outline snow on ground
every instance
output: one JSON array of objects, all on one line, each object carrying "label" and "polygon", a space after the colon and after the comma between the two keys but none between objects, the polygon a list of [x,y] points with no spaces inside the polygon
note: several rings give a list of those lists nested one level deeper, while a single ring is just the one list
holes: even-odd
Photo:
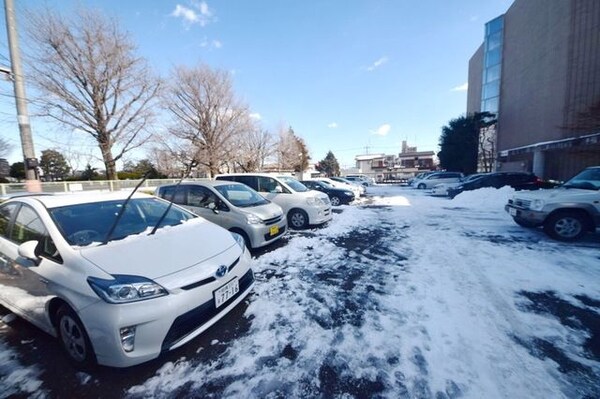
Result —
[{"label": "snow on ground", "polygon": [[230,342],[223,355],[203,364],[188,360],[165,364],[153,377],[127,391],[134,396],[168,396],[178,392],[203,397],[382,397],[549,398],[599,396],[600,366],[598,354],[592,355],[587,348],[590,333],[584,327],[574,328],[535,303],[541,295],[583,308],[599,317],[600,275],[597,239],[590,245],[562,244],[548,240],[541,232],[527,230],[515,225],[502,208],[512,191],[508,189],[461,193],[455,200],[428,197],[419,191],[396,187],[374,187],[372,205],[344,207],[328,227],[294,235],[288,244],[255,260],[257,283],[245,316],[251,320],[250,331]]},{"label": "snow on ground", "polygon": [[[391,186],[369,187],[371,196],[357,205],[343,206],[326,227],[291,233],[287,243],[255,258],[256,284],[243,317],[246,325],[234,338],[222,333],[198,348],[199,339],[189,343],[191,355],[174,361],[164,360],[150,375],[142,374],[122,394],[134,397],[221,397],[268,398],[293,397],[486,398],[571,398],[600,397],[600,255],[600,235],[591,235],[581,243],[567,244],[552,241],[540,231],[518,227],[502,209],[512,189],[488,189],[462,193],[453,200],[427,196],[423,191]],[[38,370],[20,365],[18,356],[0,338],[0,365],[0,391],[25,395],[41,383]],[[29,376],[24,389],[9,373]]]}]

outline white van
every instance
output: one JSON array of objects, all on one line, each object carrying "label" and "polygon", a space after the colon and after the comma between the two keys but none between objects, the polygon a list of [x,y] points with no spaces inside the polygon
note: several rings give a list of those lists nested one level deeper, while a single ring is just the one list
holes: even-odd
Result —
[{"label": "white van", "polygon": [[323,193],[309,189],[293,177],[287,176],[279,176],[257,173],[245,173],[243,174],[231,174],[217,175],[215,180],[225,180],[243,183],[257,191],[267,199],[279,205],[287,216],[288,224],[290,228],[299,229],[305,228],[310,225],[320,225],[332,219],[331,203],[327,195]]}]

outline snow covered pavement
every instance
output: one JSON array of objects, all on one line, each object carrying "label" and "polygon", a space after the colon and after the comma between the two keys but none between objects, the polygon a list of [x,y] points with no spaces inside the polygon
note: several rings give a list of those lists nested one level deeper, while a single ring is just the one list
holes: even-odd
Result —
[{"label": "snow covered pavement", "polygon": [[[600,398],[600,235],[590,235],[581,243],[567,244],[551,241],[541,231],[525,229],[515,225],[503,209],[511,189],[489,189],[463,193],[453,200],[430,197],[419,191],[401,187],[374,186],[361,205],[343,206],[328,226],[290,234],[285,243],[258,255],[253,266],[258,280],[248,303],[184,348],[147,365],[129,370],[104,370],[86,379],[72,371],[70,392],[107,396],[106,384],[111,384],[119,395],[138,397],[273,397],[508,398]],[[42,395],[62,395],[47,377],[49,364],[27,364],[2,337],[8,327],[0,325],[0,353],[11,353],[11,372],[0,367],[0,393],[32,393],[18,388],[9,376],[15,368],[30,379],[29,386]]]}]

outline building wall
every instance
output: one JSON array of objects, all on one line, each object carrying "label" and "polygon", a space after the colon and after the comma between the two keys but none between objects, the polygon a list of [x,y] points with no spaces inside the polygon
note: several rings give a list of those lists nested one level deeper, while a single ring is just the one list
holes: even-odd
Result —
[{"label": "building wall", "polygon": [[482,82],[483,60],[483,43],[474,54],[469,61],[468,83],[467,102],[467,114],[472,114],[480,111]]},{"label": "building wall", "polygon": [[587,133],[593,133],[588,130],[590,126],[582,123],[580,114],[588,110],[593,103],[600,103],[600,0],[572,0],[571,5],[571,23],[569,35],[569,56],[570,62],[567,77],[567,88],[565,96],[565,125],[578,131],[583,131]]},{"label": "building wall", "polygon": [[560,0],[516,0],[505,14],[501,96],[499,112],[498,135],[498,151],[524,146],[538,142],[556,140],[564,138],[564,108],[567,86],[570,25],[571,17],[571,2]]}]

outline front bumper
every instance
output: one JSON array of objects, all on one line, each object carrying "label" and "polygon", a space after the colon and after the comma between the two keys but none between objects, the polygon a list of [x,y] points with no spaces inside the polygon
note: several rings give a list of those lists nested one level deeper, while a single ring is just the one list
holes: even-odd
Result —
[{"label": "front bumper", "polygon": [[[86,328],[94,349],[99,364],[114,367],[127,367],[142,363],[158,357],[161,353],[182,346],[216,323],[243,300],[250,292],[254,283],[254,276],[250,266],[250,257],[247,250],[226,276],[207,283],[202,282],[179,288],[160,298],[126,304],[116,305],[100,301],[82,310],[79,315]],[[236,278],[239,282],[239,291],[217,309],[215,306],[214,291]],[[134,351],[125,352],[121,344],[119,330],[124,327],[135,327]]]},{"label": "front bumper", "polygon": [[535,211],[514,206],[510,204],[505,205],[505,210],[509,215],[515,219],[525,221],[533,225],[542,225],[546,218],[548,214],[542,211]]},{"label": "front bumper", "polygon": [[[284,236],[287,230],[287,219],[282,215],[281,219],[277,223],[267,224],[248,225],[245,231],[247,232],[253,248],[259,248],[267,245],[275,241]],[[272,228],[277,225],[277,233],[273,234]]]},{"label": "front bumper", "polygon": [[332,210],[330,205],[325,206],[319,206],[304,208],[307,212],[309,219],[309,225],[319,225],[327,222],[332,219]]}]

